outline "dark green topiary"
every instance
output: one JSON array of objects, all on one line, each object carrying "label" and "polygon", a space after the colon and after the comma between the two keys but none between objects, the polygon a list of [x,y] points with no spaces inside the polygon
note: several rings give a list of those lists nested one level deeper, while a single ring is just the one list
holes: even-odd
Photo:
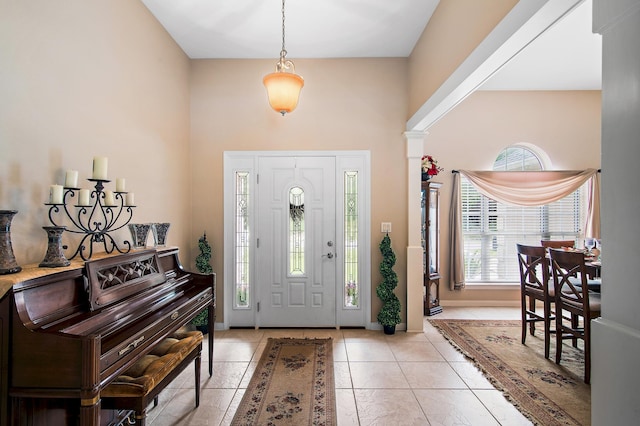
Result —
[{"label": "dark green topiary", "polygon": [[376,293],[383,303],[382,307],[377,317],[379,323],[384,326],[395,326],[401,322],[400,312],[401,310],[401,305],[399,300],[393,291],[396,287],[398,283],[397,273],[392,269],[396,262],[396,257],[392,249],[390,237],[387,233],[382,240],[379,247],[382,254],[382,260],[380,266],[380,272],[382,277],[382,281],[376,289]]},{"label": "dark green topiary", "polygon": [[[195,260],[197,270],[203,274],[210,274],[214,271],[210,264],[210,260],[212,256],[212,249],[206,238],[206,232],[199,238],[198,245],[200,253]],[[208,323],[208,309],[205,309],[196,316],[191,322],[194,326],[206,326]]]},{"label": "dark green topiary", "polygon": [[206,274],[210,274],[214,271],[209,262],[212,256],[212,252],[211,247],[208,242],[206,238],[206,233],[204,233],[202,237],[201,236],[198,243],[200,254],[195,258],[196,266],[197,270],[201,273]]}]

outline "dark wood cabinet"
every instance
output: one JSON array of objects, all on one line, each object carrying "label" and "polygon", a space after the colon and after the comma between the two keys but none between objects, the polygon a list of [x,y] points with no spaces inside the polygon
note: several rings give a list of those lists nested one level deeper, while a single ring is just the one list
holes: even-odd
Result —
[{"label": "dark wood cabinet", "polygon": [[423,266],[424,276],[423,281],[424,289],[423,293],[424,307],[424,315],[430,316],[442,312],[442,308],[440,304],[439,287],[440,283],[440,250],[439,252],[440,230],[439,216],[440,210],[440,191],[442,184],[441,182],[423,181],[421,186],[422,234],[423,260]]}]

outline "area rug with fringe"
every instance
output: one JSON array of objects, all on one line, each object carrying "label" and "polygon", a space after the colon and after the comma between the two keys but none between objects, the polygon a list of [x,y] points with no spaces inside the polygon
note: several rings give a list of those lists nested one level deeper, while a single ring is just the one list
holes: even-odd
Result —
[{"label": "area rug with fringe", "polygon": [[336,424],[332,339],[269,338],[267,344],[234,417],[231,425],[303,425],[332,426]]},{"label": "area rug with fringe", "polygon": [[521,322],[501,320],[477,320],[429,319],[430,323],[436,327],[451,343],[467,357],[471,359],[497,389],[501,390],[509,401],[536,425],[590,425],[591,389],[583,380],[584,360],[582,349],[573,348],[570,344],[564,343],[560,366],[555,363],[555,339],[552,335],[550,359],[544,359],[544,339],[542,329],[536,329],[535,337],[527,334],[525,346],[521,342]]}]

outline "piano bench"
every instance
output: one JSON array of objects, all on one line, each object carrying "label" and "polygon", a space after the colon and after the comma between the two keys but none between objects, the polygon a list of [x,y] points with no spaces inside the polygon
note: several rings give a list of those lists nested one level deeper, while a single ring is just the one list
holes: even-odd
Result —
[{"label": "piano bench", "polygon": [[191,362],[195,359],[195,384],[196,408],[199,404],[201,354],[203,337],[201,331],[188,331],[181,329],[166,338],[154,347],[152,351],[138,360],[134,365],[107,385],[101,392],[102,407],[108,409],[131,410],[135,411],[136,424],[145,425],[147,408],[151,401],[157,406],[159,393],[181,373]]}]

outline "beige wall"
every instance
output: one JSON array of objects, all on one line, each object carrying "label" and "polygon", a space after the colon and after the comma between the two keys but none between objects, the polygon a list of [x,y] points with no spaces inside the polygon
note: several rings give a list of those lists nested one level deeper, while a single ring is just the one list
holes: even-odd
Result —
[{"label": "beige wall", "polygon": [[417,111],[504,17],[519,0],[490,0],[486,1],[468,0],[441,0],[427,26],[410,55],[409,68],[409,83],[410,91],[409,106],[407,120]]},{"label": "beige wall", "polygon": [[[197,60],[192,63],[191,86],[191,118],[193,213],[194,238],[206,231],[213,248],[213,266],[218,275],[218,300],[222,302],[223,264],[223,151],[235,150],[371,150],[372,174],[371,230],[372,234],[372,292],[378,283],[380,221],[393,222],[392,242],[398,256],[397,268],[400,284],[396,292],[402,301],[406,296],[406,224],[407,210],[405,144],[403,134],[407,110],[406,59],[295,60],[296,70],[309,83],[303,89],[297,109],[284,117],[270,109],[261,77],[273,70],[276,58],[269,60]],[[380,306],[374,291],[372,311],[376,316]]]},{"label": "beige wall", "polygon": [[[190,187],[189,160],[189,60],[140,1],[124,0],[75,0],[63,1],[32,0],[28,1],[3,1],[0,10],[0,156],[0,208],[20,210],[12,224],[13,249],[19,264],[39,263],[44,257],[46,249],[46,234],[41,227],[49,224],[45,207],[50,183],[64,183],[65,169],[79,169],[81,186],[88,188],[93,156],[102,155],[109,157],[108,188],[115,189],[115,177],[126,177],[128,190],[135,192],[136,207],[133,222],[167,221],[173,224],[167,237],[170,244],[189,248]],[[129,239],[128,229],[117,234]]]},{"label": "beige wall", "polygon": [[[135,222],[170,221],[169,244],[180,246],[184,265],[192,269],[199,236],[206,230],[213,247],[213,266],[218,275],[219,300],[223,300],[222,233],[222,153],[226,150],[371,150],[372,167],[371,258],[372,320],[380,307],[373,291],[378,283],[380,222],[393,222],[392,244],[397,256],[398,295],[405,306],[406,294],[407,201],[405,140],[402,135],[409,113],[422,103],[446,75],[440,70],[436,81],[433,60],[454,68],[474,47],[470,39],[454,44],[465,48],[446,61],[445,52],[459,52],[448,43],[428,60],[430,42],[424,45],[428,29],[410,59],[295,60],[297,70],[307,81],[297,110],[284,118],[269,109],[261,77],[272,71],[276,60],[189,60],[140,2],[125,0],[71,0],[64,3],[38,0],[3,2],[0,19],[0,208],[20,210],[12,225],[12,239],[18,264],[39,263],[45,255],[46,235],[41,227],[48,224],[45,205],[49,184],[62,182],[65,169],[79,169],[82,183],[90,174],[93,155],[109,156],[109,178],[126,177],[128,189],[136,193]],[[443,235],[447,234],[451,168],[483,169],[489,167],[500,149],[516,141],[532,142],[547,151],[558,168],[600,167],[600,92],[523,93],[481,92],[470,97],[431,129],[424,151],[435,156],[446,170],[440,177],[443,182]],[[498,300],[514,296],[500,293],[472,292],[450,293],[444,290],[442,300]],[[499,0],[502,7],[485,19],[496,22],[509,10],[513,2]],[[460,8],[471,0],[442,0],[441,8]],[[474,36],[478,38],[491,29],[482,24]],[[448,243],[443,239],[442,254],[448,253]],[[445,283],[448,265],[443,256]],[[121,239],[129,238],[128,232],[122,231]]]},{"label": "beige wall", "polygon": [[601,91],[562,91],[522,92],[478,91],[473,94],[430,129],[425,141],[425,152],[434,156],[445,170],[436,179],[444,183],[441,199],[442,244],[440,249],[442,254],[441,269],[444,275],[440,294],[444,305],[470,300],[487,302],[494,301],[517,300],[520,291],[478,291],[468,290],[452,292],[448,290],[449,264],[447,257],[450,247],[446,237],[449,233],[448,215],[451,199],[452,169],[489,170],[500,151],[511,144],[523,142],[533,144],[549,155],[553,169],[575,170],[589,168],[600,168],[601,150]]}]

